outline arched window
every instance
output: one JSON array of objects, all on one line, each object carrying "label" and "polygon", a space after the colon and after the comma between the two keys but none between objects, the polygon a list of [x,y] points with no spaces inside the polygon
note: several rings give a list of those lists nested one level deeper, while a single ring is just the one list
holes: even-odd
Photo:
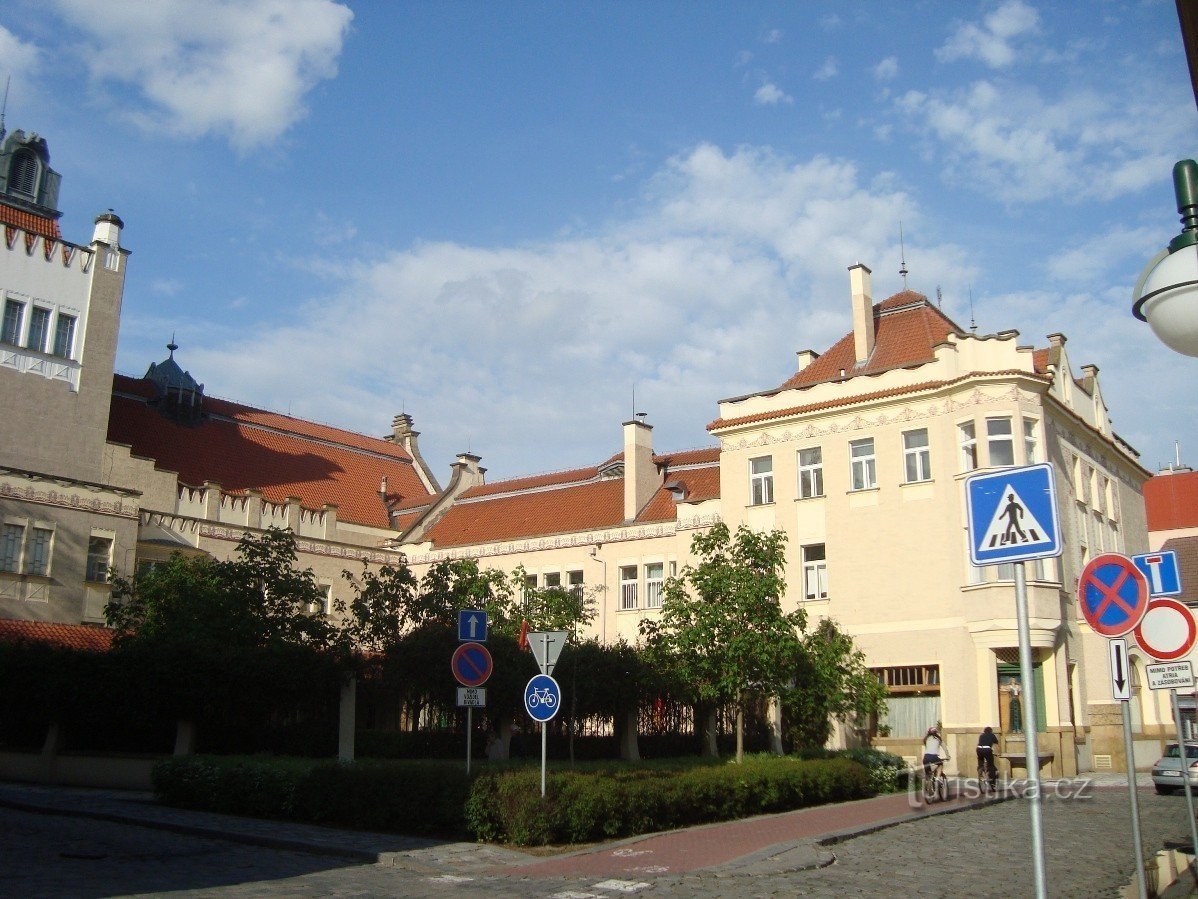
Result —
[{"label": "arched window", "polygon": [[10,193],[19,193],[33,200],[37,200],[37,188],[39,180],[39,162],[36,156],[31,151],[24,149],[14,153],[10,166],[8,185]]}]

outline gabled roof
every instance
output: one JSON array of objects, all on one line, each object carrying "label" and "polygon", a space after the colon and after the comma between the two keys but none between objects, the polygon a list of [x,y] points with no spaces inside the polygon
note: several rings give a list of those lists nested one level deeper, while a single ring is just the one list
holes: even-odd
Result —
[{"label": "gabled roof", "polygon": [[198,487],[206,481],[217,481],[226,492],[260,491],[266,500],[280,504],[290,497],[298,497],[305,508],[319,509],[326,503],[338,505],[338,520],[388,529],[387,510],[378,494],[381,479],[386,475],[392,507],[398,511],[428,504],[433,498],[419,477],[409,453],[393,442],[217,399],[203,398],[206,415],[195,424],[183,424],[159,413],[149,402],[158,394],[150,381],[116,374],[108,431],[108,441],[130,445],[134,454],[152,459],[160,469],[177,472],[181,483]]},{"label": "gabled roof", "polygon": [[78,625],[22,620],[0,619],[0,641],[25,641],[43,643],[61,648],[96,651],[106,651],[111,648],[113,632],[106,628],[84,625]]},{"label": "gabled roof", "polygon": [[945,341],[949,334],[963,334],[962,329],[930,303],[924,295],[911,291],[902,291],[873,306],[875,334],[875,346],[868,359],[858,367],[856,363],[854,334],[851,330],[828,350],[784,383],[779,389],[801,388],[824,382],[847,377],[875,374],[897,368],[911,367],[934,360],[934,347]]},{"label": "gabled roof", "polygon": [[1198,472],[1181,472],[1155,475],[1144,483],[1143,490],[1149,532],[1191,528],[1198,528]]},{"label": "gabled roof", "polygon": [[[618,453],[599,465],[502,481],[465,490],[422,538],[440,548],[569,534],[625,525],[623,477],[601,477],[600,470],[624,457]],[[655,523],[677,519],[677,508],[670,486],[679,484],[688,502],[719,497],[719,447],[654,456],[655,463],[665,468],[665,481],[639,514],[635,523]]]},{"label": "gabled roof", "polygon": [[61,235],[58,221],[47,216],[43,216],[14,207],[0,201],[0,224],[56,240],[61,239]]}]

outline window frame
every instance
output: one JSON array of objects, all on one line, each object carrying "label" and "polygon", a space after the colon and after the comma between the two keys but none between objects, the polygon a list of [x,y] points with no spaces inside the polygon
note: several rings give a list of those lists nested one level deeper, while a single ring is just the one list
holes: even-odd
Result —
[{"label": "window frame", "polygon": [[970,420],[957,423],[958,443],[960,454],[960,472],[969,472],[977,470],[980,466],[978,448],[976,422],[970,418]]},{"label": "window frame", "polygon": [[[26,303],[11,297],[5,297],[3,317],[0,321],[0,344],[20,347],[25,320]],[[15,315],[10,315],[10,310],[14,311]]]},{"label": "window frame", "polygon": [[[1015,458],[1014,430],[1012,416],[986,416],[986,431],[987,461],[989,467],[1010,467],[1016,465]],[[996,462],[996,446],[1006,445],[1010,460],[1009,462]],[[991,429],[991,425],[1005,423],[1007,427],[1006,434],[994,434]]]},{"label": "window frame", "polygon": [[55,531],[53,527],[35,524],[28,529],[24,554],[23,572],[27,575],[37,577],[49,577],[51,569]]},{"label": "window frame", "polygon": [[[645,609],[661,609],[665,577],[665,562],[650,562],[644,564],[645,592]],[[656,577],[651,574],[651,569],[656,569]]]},{"label": "window frame", "polygon": [[[858,491],[877,489],[876,444],[873,437],[854,440],[849,442],[850,460],[850,491]],[[868,453],[858,456],[854,453],[858,447],[863,447],[868,443]]]},{"label": "window frame", "polygon": [[[750,505],[757,506],[774,504],[774,491],[772,455],[749,458],[750,492]],[[769,466],[767,470],[758,471],[755,465],[764,461]]]},{"label": "window frame", "polygon": [[[822,445],[800,449],[796,453],[798,493],[800,499],[820,498],[825,496],[823,471],[822,450]],[[813,453],[817,456],[815,462],[803,462],[804,453]]]},{"label": "window frame", "polygon": [[23,569],[26,523],[13,521],[4,521],[0,527],[0,572],[11,574],[21,574]]},{"label": "window frame", "polygon": [[[576,597],[581,599],[583,595],[585,580],[584,571],[580,569],[566,571],[567,583],[567,589]],[[577,579],[574,578],[577,574]]]},{"label": "window frame", "polygon": [[1039,463],[1039,423],[1037,419],[1026,417],[1022,417],[1024,435],[1023,436],[1024,446],[1025,464],[1030,465]]},{"label": "window frame", "polygon": [[[905,483],[910,484],[927,482],[932,480],[932,475],[930,459],[930,436],[929,429],[925,427],[902,432]],[[923,446],[908,447],[908,436],[922,434],[924,439]],[[916,477],[912,477],[912,462],[914,463]]]},{"label": "window frame", "polygon": [[[802,585],[804,601],[816,601],[828,599],[828,577],[826,553],[826,543],[805,545],[801,547],[801,560],[803,572],[803,580]],[[809,557],[818,549],[818,557],[814,558]]]},{"label": "window frame", "polygon": [[618,566],[620,597],[619,611],[631,611],[638,609],[638,593],[637,589],[639,569],[636,564],[628,564]]},{"label": "window frame", "polygon": [[34,303],[31,308],[24,348],[43,354],[46,354],[51,331],[51,320],[53,316],[53,310],[44,306]]},{"label": "window frame", "polygon": [[[57,357],[67,359],[73,359],[78,320],[77,316],[60,311],[55,318],[51,354]],[[66,322],[66,331],[64,340],[64,322]]]}]

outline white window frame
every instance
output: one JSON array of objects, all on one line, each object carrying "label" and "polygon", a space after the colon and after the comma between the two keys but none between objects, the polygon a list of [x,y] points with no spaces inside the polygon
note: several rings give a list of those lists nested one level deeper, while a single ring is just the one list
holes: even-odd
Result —
[{"label": "white window frame", "polygon": [[[1008,416],[994,416],[986,418],[987,459],[989,467],[1006,467],[1015,465],[1014,432],[1012,418]],[[1010,461],[1004,462],[996,461],[996,449],[1005,446],[1009,456]],[[1007,433],[995,433],[992,429],[992,425],[997,425],[1005,423],[1007,429]]]},{"label": "white window frame", "polygon": [[578,598],[582,598],[584,589],[585,579],[583,570],[568,570],[566,574],[567,578],[567,585],[570,592]]},{"label": "white window frame", "polygon": [[662,599],[665,567],[663,562],[652,562],[644,564],[645,589],[645,609],[659,609],[662,605]]},{"label": "white window frame", "polygon": [[[918,483],[932,480],[930,460],[930,437],[928,428],[921,428],[902,432],[905,483]],[[909,446],[909,439],[915,435],[923,435],[923,445]]]},{"label": "white window frame", "polygon": [[560,571],[548,572],[543,573],[543,584],[545,589],[560,589],[562,585]]},{"label": "white window frame", "polygon": [[[25,348],[41,354],[47,353],[50,337],[52,333],[51,323],[54,316],[54,310],[34,302],[31,307],[25,342]],[[40,323],[42,327],[39,341],[35,345],[35,321]]]},{"label": "white window frame", "polygon": [[[850,458],[850,470],[851,474],[850,489],[854,491],[875,489],[877,487],[875,442],[873,438],[865,438],[849,442]],[[868,450],[859,454],[857,449]]]},{"label": "white window frame", "polygon": [[959,422],[957,426],[959,440],[961,472],[975,471],[979,466],[976,430],[976,423],[972,420]]},{"label": "white window frame", "polygon": [[[28,304],[13,297],[5,297],[3,316],[0,320],[0,343],[13,346],[21,346],[26,317],[26,309]],[[15,308],[15,330],[9,330],[9,307]]]},{"label": "white window frame", "polygon": [[[824,600],[828,598],[828,579],[826,555],[826,544],[808,544],[802,547],[803,579],[803,594],[806,601]],[[818,549],[818,558],[809,557]]]},{"label": "white window frame", "polygon": [[1036,419],[1024,417],[1023,420],[1025,464],[1031,465],[1039,463],[1039,439],[1038,430],[1039,424]]},{"label": "white window frame", "polygon": [[[55,317],[50,354],[59,358],[74,359],[74,348],[78,325],[78,316],[59,311]],[[60,340],[64,324],[69,322],[68,331],[65,338],[65,346],[60,346]]]},{"label": "white window frame", "polygon": [[[88,550],[85,567],[85,581],[92,583],[109,583],[115,542],[114,535],[99,533],[93,533],[89,535]],[[95,566],[100,556],[92,551],[92,541],[105,540],[107,544],[107,550],[104,554],[103,565],[103,577],[99,578],[91,577],[96,573]]]},{"label": "white window frame", "polygon": [[[750,505],[768,505],[774,503],[774,493],[772,456],[762,456],[749,459],[750,481]],[[758,463],[764,463],[765,467]]]},{"label": "white window frame", "polygon": [[[814,446],[798,450],[796,457],[798,468],[798,494],[801,499],[824,497],[824,484],[822,454],[822,446]],[[804,454],[814,454],[814,461],[804,461]]]},{"label": "white window frame", "polygon": [[620,590],[620,611],[627,611],[637,609],[638,566],[634,564],[619,566]]}]

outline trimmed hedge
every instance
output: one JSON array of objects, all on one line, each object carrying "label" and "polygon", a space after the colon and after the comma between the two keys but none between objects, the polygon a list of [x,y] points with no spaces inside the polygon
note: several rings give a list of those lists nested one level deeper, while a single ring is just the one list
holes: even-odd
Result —
[{"label": "trimmed hedge", "polygon": [[526,845],[587,842],[781,811],[875,795],[866,768],[844,759],[805,761],[772,757],[746,759],[743,765],[729,764],[681,769],[633,769],[602,774],[567,772],[549,774],[544,801],[540,796],[539,771],[514,771],[482,774],[475,780],[466,809],[467,826],[478,840]]}]

